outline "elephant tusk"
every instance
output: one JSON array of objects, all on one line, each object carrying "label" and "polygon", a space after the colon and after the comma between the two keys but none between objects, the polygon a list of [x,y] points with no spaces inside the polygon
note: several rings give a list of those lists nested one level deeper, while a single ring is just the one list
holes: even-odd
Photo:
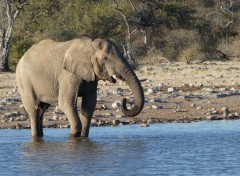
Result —
[{"label": "elephant tusk", "polygon": [[113,75],[112,77],[116,80],[118,79],[117,75]]}]

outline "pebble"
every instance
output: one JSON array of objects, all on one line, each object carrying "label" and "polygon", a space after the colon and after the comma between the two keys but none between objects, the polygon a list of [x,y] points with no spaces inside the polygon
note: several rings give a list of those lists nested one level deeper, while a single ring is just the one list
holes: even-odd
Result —
[{"label": "pebble", "polygon": [[196,104],[194,103],[190,105],[192,106],[190,107],[195,108],[196,106]]},{"label": "pebble", "polygon": [[52,120],[59,120],[59,119],[58,115],[54,114],[52,118]]},{"label": "pebble", "polygon": [[152,103],[158,102],[161,102],[161,99],[159,98],[152,98],[148,101]]},{"label": "pebble", "polygon": [[152,87],[154,88],[149,88],[147,91],[148,94],[153,94],[157,93],[157,87]]},{"label": "pebble", "polygon": [[23,125],[22,125],[19,123],[18,122],[15,126],[16,129],[18,130],[23,129]]},{"label": "pebble", "polygon": [[107,113],[103,114],[106,118],[107,117],[113,116],[113,113]]},{"label": "pebble", "polygon": [[113,94],[119,95],[123,95],[124,91],[122,88],[117,88],[117,90],[115,90],[114,89]]},{"label": "pebble", "polygon": [[59,128],[70,128],[70,124],[66,124],[64,125],[59,125]]},{"label": "pebble", "polygon": [[176,92],[176,87],[172,87],[168,88],[168,91],[169,93]]},{"label": "pebble", "polygon": [[142,127],[149,127],[150,125],[146,123],[143,123],[139,126]]},{"label": "pebble", "polygon": [[108,110],[109,109],[108,105],[104,104],[100,106],[105,110]]},{"label": "pebble", "polygon": [[155,109],[160,109],[161,107],[156,105],[152,105],[152,107],[150,108]]},{"label": "pebble", "polygon": [[211,115],[212,116],[208,116],[207,115],[206,120],[217,120],[218,119],[217,116]]},{"label": "pebble", "polygon": [[116,101],[112,104],[112,108],[115,109],[119,109],[121,105],[121,101],[118,100]]}]

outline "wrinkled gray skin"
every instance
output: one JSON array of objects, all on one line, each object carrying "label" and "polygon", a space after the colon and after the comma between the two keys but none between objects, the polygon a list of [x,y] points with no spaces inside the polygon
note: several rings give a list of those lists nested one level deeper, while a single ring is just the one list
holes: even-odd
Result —
[{"label": "wrinkled gray skin", "polygon": [[[91,119],[95,108],[97,95],[97,85],[99,80],[107,80],[113,83],[116,83],[116,77],[126,82],[133,92],[135,100],[133,108],[129,110],[126,106],[126,99],[122,99],[122,112],[126,115],[132,117],[138,115],[144,107],[144,95],[142,87],[137,77],[125,59],[112,42],[101,39],[80,38],[65,42],[57,42],[50,40],[44,40],[32,46],[24,55],[20,60],[17,66],[16,73],[16,80],[23,104],[30,118],[32,137],[43,137],[43,115],[46,109],[53,103],[58,101],[59,106],[68,118],[70,125],[70,137],[88,137]],[[82,101],[80,113],[80,119],[77,110],[77,97],[82,97]]]}]

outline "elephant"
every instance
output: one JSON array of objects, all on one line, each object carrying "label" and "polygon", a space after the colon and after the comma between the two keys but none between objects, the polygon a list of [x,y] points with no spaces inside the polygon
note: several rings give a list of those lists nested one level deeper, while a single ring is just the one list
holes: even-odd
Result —
[{"label": "elephant", "polygon": [[[88,137],[93,113],[96,105],[97,95],[97,88],[99,80],[109,81],[114,84],[119,79],[125,81],[132,91],[134,98],[134,103],[132,108],[127,107],[127,98],[122,98],[121,109],[124,115],[131,117],[136,116],[142,111],[144,104],[144,92],[141,84],[134,71],[123,55],[117,47],[112,41],[98,38],[94,39],[86,37],[80,37],[69,41],[59,42],[47,39],[33,45],[22,57],[19,61],[16,68],[16,80],[18,88],[22,101],[24,107],[29,116],[31,125],[31,136],[39,138],[43,137],[43,114],[51,104],[58,103],[60,108],[66,116],[70,125],[70,137]],[[78,96],[82,98],[81,107],[79,116],[77,108],[77,102]]]}]

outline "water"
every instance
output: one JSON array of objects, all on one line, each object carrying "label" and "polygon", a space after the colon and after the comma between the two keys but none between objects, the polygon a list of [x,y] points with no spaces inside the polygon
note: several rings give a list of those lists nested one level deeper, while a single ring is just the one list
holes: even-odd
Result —
[{"label": "water", "polygon": [[50,175],[95,175],[99,176],[114,175],[178,175],[218,175],[227,176],[240,174],[240,120],[234,121],[201,122],[186,124],[160,124],[152,125],[148,128],[142,128],[138,125],[115,127],[99,127],[91,128],[89,139],[70,140],[68,137],[69,129],[45,129],[45,138],[41,141],[32,141],[30,134],[30,130],[0,130],[0,175],[8,176],[27,175],[35,176]]}]

